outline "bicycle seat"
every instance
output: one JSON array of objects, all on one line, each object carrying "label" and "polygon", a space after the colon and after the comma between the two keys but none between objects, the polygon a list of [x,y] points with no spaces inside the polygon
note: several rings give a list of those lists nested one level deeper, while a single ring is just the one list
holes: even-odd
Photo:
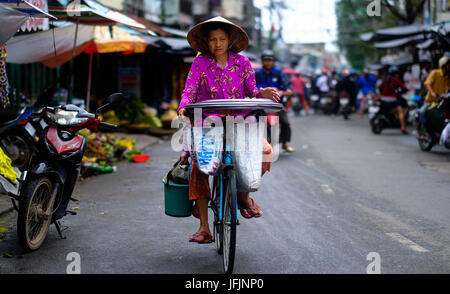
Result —
[{"label": "bicycle seat", "polygon": [[8,109],[0,110],[0,125],[5,125],[13,122],[16,120],[24,113],[25,109],[26,108],[6,108]]}]

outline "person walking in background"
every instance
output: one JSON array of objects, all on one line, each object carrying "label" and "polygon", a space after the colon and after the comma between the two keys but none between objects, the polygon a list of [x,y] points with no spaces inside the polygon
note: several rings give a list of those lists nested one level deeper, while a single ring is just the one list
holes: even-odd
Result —
[{"label": "person walking in background", "polygon": [[0,46],[0,110],[5,108],[10,104],[9,95],[9,87],[7,75],[6,70],[6,58],[7,54],[5,46],[3,45],[4,46]]},{"label": "person walking in background", "polygon": [[277,88],[281,93],[283,106],[284,106],[283,110],[279,112],[280,132],[280,142],[284,151],[291,153],[297,151],[288,145],[291,140],[291,128],[286,107],[288,100],[293,94],[291,87],[291,83],[287,76],[280,70],[275,67],[275,54],[270,50],[265,50],[261,56],[262,64],[262,69],[258,70],[255,74],[256,81],[258,89],[267,88]]},{"label": "person walking in background", "polygon": [[360,103],[359,112],[361,119],[364,115],[364,114],[368,107],[368,100],[373,97],[375,96],[376,92],[377,78],[371,73],[367,70],[364,70],[362,76],[358,78],[357,83],[357,89],[361,91],[362,95]]},{"label": "person walking in background", "polygon": [[291,80],[292,87],[295,94],[299,95],[302,104],[305,111],[306,115],[309,115],[309,107],[306,98],[305,94],[306,82],[305,82],[301,73],[297,73]]}]

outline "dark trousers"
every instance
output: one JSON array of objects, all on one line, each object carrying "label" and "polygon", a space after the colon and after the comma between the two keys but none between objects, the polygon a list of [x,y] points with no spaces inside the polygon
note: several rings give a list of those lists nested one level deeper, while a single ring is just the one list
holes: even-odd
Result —
[{"label": "dark trousers", "polygon": [[280,112],[279,112],[280,132],[280,143],[284,144],[290,142],[291,140],[291,128],[290,123],[288,118],[288,114],[286,110],[284,109]]},{"label": "dark trousers", "polygon": [[[279,141],[281,144],[285,144],[291,141],[291,128],[289,120],[287,111],[284,109],[283,110],[279,112],[279,128],[273,130],[275,135],[275,138],[279,136]],[[276,125],[274,126],[269,125],[271,124],[267,124],[267,139],[269,143],[272,143],[272,128],[276,127]]]}]

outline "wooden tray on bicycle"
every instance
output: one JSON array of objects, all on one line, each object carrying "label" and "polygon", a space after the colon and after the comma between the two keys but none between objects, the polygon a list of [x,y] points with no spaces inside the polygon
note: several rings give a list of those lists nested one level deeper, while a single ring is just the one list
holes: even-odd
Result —
[{"label": "wooden tray on bicycle", "polygon": [[275,113],[279,112],[283,109],[283,105],[275,102],[270,99],[217,99],[215,100],[210,100],[197,103],[193,104],[186,105],[185,108],[187,111],[192,112],[197,108],[201,108],[203,112],[226,111],[243,111],[262,110],[268,113]]}]

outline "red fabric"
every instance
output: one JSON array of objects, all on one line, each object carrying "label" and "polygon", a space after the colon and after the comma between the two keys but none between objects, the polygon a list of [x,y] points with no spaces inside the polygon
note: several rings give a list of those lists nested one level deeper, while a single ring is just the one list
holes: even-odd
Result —
[{"label": "red fabric", "polygon": [[306,85],[305,81],[300,77],[295,77],[291,79],[291,80],[293,91],[300,94],[304,94],[304,89]]},{"label": "red fabric", "polygon": [[396,89],[401,88],[406,91],[408,91],[408,89],[401,80],[395,77],[389,77],[381,83],[379,87],[380,91],[382,97],[392,97],[397,98]]}]

